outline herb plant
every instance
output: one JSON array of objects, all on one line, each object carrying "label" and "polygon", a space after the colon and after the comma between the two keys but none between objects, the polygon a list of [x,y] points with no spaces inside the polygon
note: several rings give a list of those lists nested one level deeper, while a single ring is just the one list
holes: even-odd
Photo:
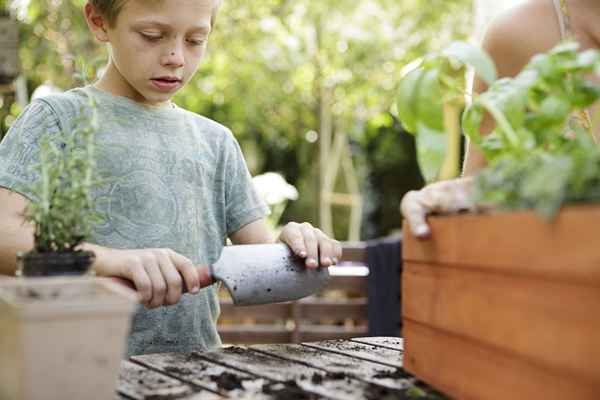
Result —
[{"label": "herb plant", "polygon": [[[564,202],[600,200],[600,152],[591,135],[590,126],[573,122],[572,113],[590,107],[600,96],[600,87],[586,79],[586,74],[600,73],[600,53],[594,49],[578,53],[578,45],[572,41],[559,45],[547,53],[534,56],[525,68],[514,78],[504,78],[492,82],[483,75],[481,66],[475,71],[490,84],[488,91],[474,96],[471,103],[462,115],[462,127],[471,142],[482,150],[489,165],[476,178],[475,201],[506,209],[535,208],[545,216],[552,217]],[[439,105],[458,93],[461,85],[444,90],[443,86],[448,79],[446,72],[438,74],[436,85],[419,85],[411,95],[420,98],[438,99],[428,111],[413,112],[407,120],[406,109],[398,114],[407,127],[416,127],[417,145],[423,155],[442,150],[437,136],[435,142],[429,138],[418,140],[422,134],[431,136],[428,131],[417,128],[424,125],[440,127],[444,118],[439,113]],[[480,127],[486,112],[495,120],[495,128],[485,136],[480,135]],[[402,110],[407,94],[401,91],[408,86],[408,74],[401,84],[398,108]],[[449,62],[446,52],[432,58],[442,65]],[[427,177],[431,180],[435,167],[421,165]],[[458,125],[451,129],[446,126],[447,137],[455,136]],[[441,179],[453,176],[440,174]],[[412,72],[424,76],[425,72]],[[426,110],[428,103],[422,103]]]},{"label": "herb plant", "polygon": [[492,83],[496,78],[495,66],[487,54],[475,46],[462,42],[454,42],[441,52],[426,56],[418,66],[403,77],[400,83],[397,102],[399,118],[408,132],[415,134],[418,164],[427,183],[440,179],[450,179],[459,175],[460,143],[460,116],[465,103],[466,83],[465,73],[468,66],[473,67],[478,75],[488,83]]},{"label": "herb plant", "polygon": [[54,252],[72,252],[90,235],[92,223],[97,219],[91,197],[91,191],[96,182],[94,176],[95,161],[94,154],[94,134],[97,128],[97,119],[94,99],[89,97],[89,107],[82,108],[80,115],[74,122],[74,128],[69,132],[62,132],[51,137],[45,136],[40,140],[39,162],[33,167],[40,177],[33,188],[34,201],[30,202],[25,211],[25,220],[35,225],[34,250],[39,253]]}]

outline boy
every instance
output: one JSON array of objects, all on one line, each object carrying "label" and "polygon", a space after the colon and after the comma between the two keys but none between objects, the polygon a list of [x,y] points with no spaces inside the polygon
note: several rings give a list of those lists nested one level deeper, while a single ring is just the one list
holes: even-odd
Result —
[{"label": "boy", "polygon": [[[219,311],[215,285],[211,286],[205,268],[194,267],[215,262],[227,236],[236,244],[274,242],[263,219],[268,210],[255,193],[238,144],[228,129],[215,122],[179,108],[169,99],[190,80],[203,56],[219,5],[218,0],[90,0],[85,6],[86,20],[96,39],[109,45],[110,58],[106,71],[95,84],[32,102],[14,124],[0,147],[0,234],[0,273],[15,274],[14,253],[32,248],[33,229],[23,225],[20,215],[30,197],[29,188],[34,180],[26,167],[35,159],[40,136],[68,130],[88,94],[95,97],[100,126],[95,136],[98,175],[111,180],[93,193],[94,200],[105,220],[93,228],[92,238],[82,248],[96,252],[94,268],[98,276],[116,276],[133,281],[143,304],[133,318],[127,354],[200,350],[210,349],[221,345],[215,326]],[[335,264],[342,252],[339,244],[308,224],[289,223],[278,239],[289,245],[296,254],[305,258],[308,269]],[[183,282],[191,293],[182,296]]]}]

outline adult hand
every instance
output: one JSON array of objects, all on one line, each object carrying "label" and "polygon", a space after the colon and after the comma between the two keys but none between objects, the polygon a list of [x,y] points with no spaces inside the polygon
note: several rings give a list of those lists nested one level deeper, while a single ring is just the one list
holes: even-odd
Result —
[{"label": "adult hand", "polygon": [[300,223],[290,222],[283,229],[279,237],[280,241],[286,243],[296,255],[305,259],[305,264],[307,268],[327,267],[336,264],[342,255],[342,249],[340,243],[336,240],[330,238],[319,229],[314,227],[308,223]]},{"label": "adult hand", "polygon": [[467,177],[450,180],[437,182],[429,185],[418,191],[410,191],[403,198],[400,206],[401,212],[408,223],[411,231],[417,238],[426,238],[430,236],[430,229],[426,221],[426,217],[432,213],[445,213],[449,214],[461,211],[474,211],[478,208],[471,199],[471,190],[473,182],[473,177]]},{"label": "adult hand", "polygon": [[209,274],[208,268],[198,268],[187,258],[170,249],[114,249],[93,246],[96,254],[96,261],[93,266],[98,276],[109,276],[123,278],[132,282],[140,297],[140,301],[148,308],[154,308],[165,305],[174,305],[180,300],[185,288],[191,293],[197,293],[200,288],[212,284],[212,279]]}]

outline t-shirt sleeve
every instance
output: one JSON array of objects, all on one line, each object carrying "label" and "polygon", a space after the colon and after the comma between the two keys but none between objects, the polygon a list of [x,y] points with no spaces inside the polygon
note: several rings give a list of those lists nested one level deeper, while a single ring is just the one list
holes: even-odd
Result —
[{"label": "t-shirt sleeve", "polygon": [[0,144],[0,186],[21,194],[31,200],[35,200],[33,193],[33,185],[37,181],[39,174],[35,171],[34,166],[39,160],[40,139],[46,135],[52,136],[60,132],[60,125],[55,113],[47,103],[38,99],[27,106],[13,124]]},{"label": "t-shirt sleeve", "polygon": [[239,145],[231,133],[226,143],[224,168],[226,169],[225,180],[226,216],[226,225],[227,233],[231,234],[237,231],[244,226],[252,222],[262,218],[271,212],[265,203],[256,192],[249,172]]}]

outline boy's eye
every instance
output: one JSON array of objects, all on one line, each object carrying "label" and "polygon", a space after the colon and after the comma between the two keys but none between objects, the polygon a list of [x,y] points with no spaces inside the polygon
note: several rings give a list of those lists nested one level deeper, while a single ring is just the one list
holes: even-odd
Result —
[{"label": "boy's eye", "polygon": [[161,39],[162,37],[162,35],[161,34],[153,33],[140,32],[140,35],[145,39],[151,41],[156,41]]},{"label": "boy's eye", "polygon": [[188,39],[188,43],[192,45],[193,46],[200,46],[204,44],[205,43],[205,39]]}]

